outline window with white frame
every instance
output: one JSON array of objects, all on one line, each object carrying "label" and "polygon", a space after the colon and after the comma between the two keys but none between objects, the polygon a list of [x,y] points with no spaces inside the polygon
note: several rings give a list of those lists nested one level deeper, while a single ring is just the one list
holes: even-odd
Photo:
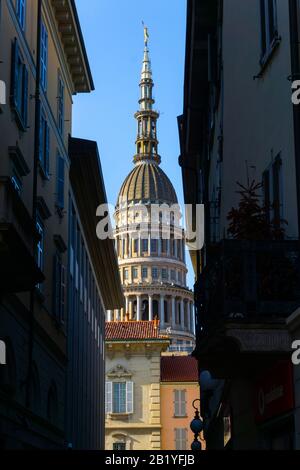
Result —
[{"label": "window with white frame", "polygon": [[181,428],[177,429],[175,429],[175,449],[178,450],[187,450],[187,441],[188,433],[187,429]]},{"label": "window with white frame", "polygon": [[277,0],[260,0],[261,20],[261,61],[263,62],[270,53],[275,43],[278,38],[277,15]]},{"label": "window with white frame", "polygon": [[115,382],[106,381],[106,413],[109,414],[111,413],[116,414],[129,414],[133,413],[133,382],[129,381]]},{"label": "window with white frame", "polygon": [[185,417],[187,413],[186,410],[186,390],[174,390],[174,416],[177,417]]}]

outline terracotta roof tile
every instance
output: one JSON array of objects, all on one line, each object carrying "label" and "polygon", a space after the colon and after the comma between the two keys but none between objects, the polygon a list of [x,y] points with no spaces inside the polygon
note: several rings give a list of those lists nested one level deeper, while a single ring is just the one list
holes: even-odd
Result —
[{"label": "terracotta roof tile", "polygon": [[161,358],[161,382],[198,382],[198,365],[196,359],[190,356],[166,356]]},{"label": "terracotta roof tile", "polygon": [[146,339],[151,340],[168,339],[168,337],[160,335],[160,331],[157,325],[157,321],[128,321],[126,322],[106,322],[105,329],[105,337],[106,341],[131,340],[139,340]]}]

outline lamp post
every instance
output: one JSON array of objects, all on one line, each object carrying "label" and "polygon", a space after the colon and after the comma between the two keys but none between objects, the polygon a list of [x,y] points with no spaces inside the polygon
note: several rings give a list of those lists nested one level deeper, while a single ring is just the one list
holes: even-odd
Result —
[{"label": "lamp post", "polygon": [[194,434],[194,440],[191,446],[191,450],[197,452],[195,451],[200,451],[202,450],[202,446],[200,441],[198,440],[199,436],[203,429],[203,421],[201,420],[199,410],[195,405],[196,402],[200,402],[200,399],[195,399],[197,400],[194,400],[192,405],[195,410],[195,416],[193,420],[192,420],[190,424],[190,428]]}]

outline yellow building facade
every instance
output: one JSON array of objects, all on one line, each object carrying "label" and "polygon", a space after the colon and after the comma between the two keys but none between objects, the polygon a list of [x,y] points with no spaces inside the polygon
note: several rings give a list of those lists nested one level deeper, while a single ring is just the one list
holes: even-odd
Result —
[{"label": "yellow building facade", "polygon": [[147,321],[143,322],[129,321],[125,322],[106,322],[106,418],[105,425],[106,435],[105,450],[161,450],[161,398],[160,383],[161,373],[160,369],[161,353],[169,347],[169,338],[160,335],[158,321]]}]

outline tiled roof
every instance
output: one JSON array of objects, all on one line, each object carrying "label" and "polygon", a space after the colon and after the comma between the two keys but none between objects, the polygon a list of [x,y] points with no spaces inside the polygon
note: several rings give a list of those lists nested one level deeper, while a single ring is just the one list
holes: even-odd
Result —
[{"label": "tiled roof", "polygon": [[169,339],[165,336],[160,335],[160,331],[158,327],[157,321],[128,321],[126,322],[106,322],[105,329],[105,337],[106,341],[131,340],[140,340],[145,339],[152,340]]},{"label": "tiled roof", "polygon": [[161,358],[161,382],[198,382],[198,367],[196,359],[190,356],[166,356]]}]

